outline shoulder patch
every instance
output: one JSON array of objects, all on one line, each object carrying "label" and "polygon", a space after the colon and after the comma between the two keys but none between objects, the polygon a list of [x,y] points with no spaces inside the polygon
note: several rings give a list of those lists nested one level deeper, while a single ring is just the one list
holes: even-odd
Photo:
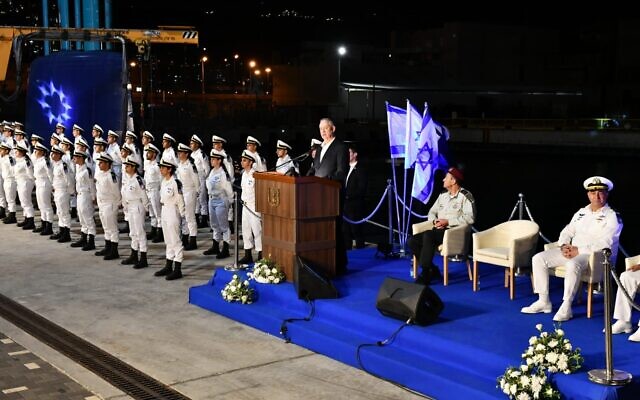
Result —
[{"label": "shoulder patch", "polygon": [[11,156],[9,156],[9,162],[11,166],[14,166],[15,165],[15,161],[13,157]]},{"label": "shoulder patch", "polygon": [[137,181],[141,189],[145,189],[145,183],[143,179],[138,175],[136,175]]},{"label": "shoulder patch", "polygon": [[68,167],[66,163],[66,162],[63,161],[62,163],[64,172],[67,173],[68,173]]},{"label": "shoulder patch", "polygon": [[176,183],[178,190],[179,193],[182,194],[183,194],[182,188],[183,186],[181,181],[177,178],[175,178]]},{"label": "shoulder patch", "polygon": [[192,168],[195,174],[196,173],[197,175],[198,171],[197,168],[195,164],[196,163],[192,163]]},{"label": "shoulder patch", "polygon": [[117,183],[118,182],[117,180],[117,176],[115,172],[113,171],[111,171],[111,176],[113,183]]},{"label": "shoulder patch", "polygon": [[31,165],[31,160],[29,156],[25,156],[25,160],[27,167],[31,167],[32,163]]},{"label": "shoulder patch", "polygon": [[88,176],[91,178],[92,178],[93,173],[91,168],[87,167]]},{"label": "shoulder patch", "polygon": [[45,162],[48,169],[49,168],[51,167],[50,159],[49,158],[45,158]]}]

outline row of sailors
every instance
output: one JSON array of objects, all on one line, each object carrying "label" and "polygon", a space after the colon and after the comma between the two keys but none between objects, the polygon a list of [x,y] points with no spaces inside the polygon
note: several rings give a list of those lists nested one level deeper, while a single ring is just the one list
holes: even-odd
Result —
[{"label": "row of sailors", "polygon": [[[40,143],[34,145],[35,160],[32,164],[26,147],[19,145],[15,148],[4,142],[0,146],[0,161],[2,169],[4,199],[8,204],[9,215],[5,219],[5,223],[15,223],[15,198],[17,193],[24,210],[24,220],[19,225],[64,243],[70,241],[70,196],[75,192],[81,228],[81,238],[70,245],[86,251],[95,249],[94,200],[104,230],[105,248],[95,253],[107,260],[119,258],[117,215],[120,204],[128,217],[131,241],[131,254],[122,264],[133,264],[135,269],[147,267],[147,235],[143,228],[147,211],[151,215],[152,231],[160,241],[165,240],[167,265],[155,275],[176,279],[181,277],[182,252],[195,240],[197,229],[195,222],[195,209],[200,183],[196,168],[189,159],[190,147],[181,144],[178,148],[177,163],[169,158],[157,163],[158,148],[152,144],[147,145],[145,179],[137,173],[140,163],[130,155],[124,160],[125,172],[121,180],[113,169],[114,160],[106,151],[96,155],[98,170],[94,172],[87,162],[89,155],[86,151],[76,150],[73,155],[75,171],[63,159],[65,152],[59,145],[53,145],[49,159],[47,147]],[[204,254],[217,254],[217,258],[229,257],[230,232],[227,217],[233,196],[232,178],[224,164],[228,157],[224,150],[213,149],[210,154],[210,169],[205,181],[208,198],[208,208],[213,235],[213,245]],[[241,156],[243,170],[242,178],[243,228],[245,235],[245,256],[241,262],[252,262],[251,249],[255,248],[261,258],[261,232],[260,215],[255,212],[255,181],[253,177],[255,159],[246,149]],[[33,204],[30,197],[34,187],[42,222],[40,227],[35,228]],[[52,193],[60,230],[53,235],[52,224],[53,218]],[[15,159],[9,154],[15,151]],[[224,243],[219,247],[220,239]]]}]

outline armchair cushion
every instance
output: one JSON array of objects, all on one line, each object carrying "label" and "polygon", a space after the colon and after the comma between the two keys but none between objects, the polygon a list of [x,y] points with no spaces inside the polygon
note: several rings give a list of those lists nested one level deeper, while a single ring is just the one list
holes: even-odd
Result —
[{"label": "armchair cushion", "polygon": [[476,250],[476,254],[479,255],[507,260],[509,259],[509,247],[490,247],[488,248],[482,248]]}]

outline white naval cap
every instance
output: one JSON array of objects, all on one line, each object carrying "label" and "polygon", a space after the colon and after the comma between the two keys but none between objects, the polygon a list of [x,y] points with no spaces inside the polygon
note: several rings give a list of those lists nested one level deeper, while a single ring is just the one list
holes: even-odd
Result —
[{"label": "white naval cap", "polygon": [[102,137],[98,137],[94,139],[94,146],[97,145],[101,145],[106,147],[108,144],[105,139],[102,138]]},{"label": "white naval cap", "polygon": [[312,148],[316,146],[320,146],[322,145],[322,141],[318,140],[319,139],[312,138],[311,141],[310,147]]},{"label": "white naval cap", "polygon": [[92,130],[98,131],[98,132],[102,133],[104,132],[103,128],[99,125],[98,124],[94,124],[92,128]]},{"label": "white naval cap", "polygon": [[15,148],[16,150],[21,151],[25,153],[27,153],[29,149],[20,143],[18,143]]},{"label": "white naval cap", "polygon": [[227,143],[227,140],[219,136],[215,135],[213,135],[212,138],[212,143]]},{"label": "white naval cap", "polygon": [[113,159],[112,156],[105,152],[102,152],[97,159],[97,161],[101,161],[111,163],[109,164],[113,163]]},{"label": "white naval cap", "polygon": [[217,151],[219,150],[212,149],[210,153],[210,156],[211,158],[224,159],[227,157],[226,152],[223,150]]},{"label": "white naval cap", "polygon": [[177,165],[171,161],[163,158],[160,162],[159,165],[161,167],[165,167],[172,168],[173,170],[177,169]]},{"label": "white naval cap", "polygon": [[139,167],[139,164],[133,156],[128,156],[124,162],[122,164],[134,166],[135,168]]},{"label": "white naval cap", "polygon": [[241,156],[241,158],[243,158],[251,160],[253,162],[255,162],[255,158],[246,150],[244,150]]},{"label": "white naval cap", "polygon": [[125,134],[125,137],[130,137],[134,139],[134,140],[137,139],[137,135],[134,132],[127,130]]},{"label": "white naval cap", "polygon": [[56,153],[62,155],[66,154],[65,153],[63,149],[59,146],[57,145],[53,145],[51,149],[51,153]]},{"label": "white naval cap", "polygon": [[186,152],[191,153],[192,151],[192,150],[189,146],[182,143],[179,143],[177,148],[177,152]]},{"label": "white naval cap", "polygon": [[79,150],[75,150],[73,154],[74,157],[79,157],[88,158],[88,153],[85,151]]},{"label": "white naval cap", "polygon": [[72,128],[74,130],[79,130],[80,132],[84,132],[84,129],[78,125],[76,124],[74,124]]},{"label": "white naval cap", "polygon": [[613,189],[613,185],[612,181],[604,177],[598,176],[593,176],[586,179],[583,184],[584,188],[588,191],[603,190],[611,191]]},{"label": "white naval cap", "polygon": [[249,144],[254,144],[258,146],[261,146],[261,144],[259,140],[252,136],[248,136],[246,140],[246,143]]},{"label": "white naval cap", "polygon": [[53,134],[52,132],[51,138],[57,140],[59,142],[63,141],[62,140],[61,136],[54,132]]},{"label": "white naval cap", "polygon": [[200,144],[198,145],[203,146],[203,141],[195,134],[191,136],[190,141],[190,142],[194,142]]},{"label": "white naval cap", "polygon": [[68,145],[69,146],[73,146],[73,142],[65,136],[64,135],[61,139],[62,144]]},{"label": "white naval cap", "polygon": [[35,150],[39,150],[44,152],[47,153],[49,152],[49,149],[43,144],[39,142],[34,146]]},{"label": "white naval cap", "polygon": [[118,138],[121,136],[116,132],[112,130],[108,130],[107,135],[108,136],[112,136]]},{"label": "white naval cap", "polygon": [[160,151],[155,145],[150,143],[145,147],[144,151],[152,151],[159,155]]},{"label": "white naval cap", "polygon": [[55,127],[56,128],[60,128],[64,130],[66,130],[66,126],[63,124],[59,122],[58,122]]},{"label": "white naval cap", "polygon": [[25,132],[22,130],[18,128],[15,128],[14,131],[14,135],[20,135],[25,136]]},{"label": "white naval cap", "polygon": [[31,137],[31,141],[36,140],[40,142],[45,140],[44,139],[42,136],[36,134],[32,134]]},{"label": "white naval cap", "polygon": [[88,142],[82,137],[80,137],[77,142],[77,145],[81,145],[87,148],[89,147]]},{"label": "white naval cap", "polygon": [[162,137],[162,140],[166,140],[171,141],[171,142],[176,143],[176,142],[175,138],[167,133],[164,133]]},{"label": "white naval cap", "polygon": [[292,149],[292,147],[288,144],[285,142],[281,140],[278,140],[277,143],[277,149],[293,150]]},{"label": "white naval cap", "polygon": [[148,131],[145,130],[142,135],[144,137],[146,137],[152,141],[156,140],[155,139],[153,135]]},{"label": "white naval cap", "polygon": [[3,148],[7,150],[12,150],[13,147],[11,143],[3,142],[1,143],[0,144],[0,148]]},{"label": "white naval cap", "polygon": [[121,150],[125,150],[132,154],[135,152],[133,146],[127,143],[126,143],[121,146]]}]

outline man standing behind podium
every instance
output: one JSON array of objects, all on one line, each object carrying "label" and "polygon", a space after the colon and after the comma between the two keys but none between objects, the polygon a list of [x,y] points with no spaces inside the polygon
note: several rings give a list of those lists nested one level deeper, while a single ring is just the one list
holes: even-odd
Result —
[{"label": "man standing behind podium", "polygon": [[343,193],[344,185],[349,169],[349,158],[347,146],[341,141],[335,137],[335,126],[332,120],[328,118],[321,118],[319,125],[319,129],[323,142],[319,151],[317,151],[313,162],[316,177],[321,177],[326,178],[340,182],[342,187],[340,195],[340,210],[336,222],[336,231],[335,235],[336,241],[336,274],[340,275],[346,273],[347,258],[346,249],[343,241],[341,237],[342,229],[342,217]]}]

